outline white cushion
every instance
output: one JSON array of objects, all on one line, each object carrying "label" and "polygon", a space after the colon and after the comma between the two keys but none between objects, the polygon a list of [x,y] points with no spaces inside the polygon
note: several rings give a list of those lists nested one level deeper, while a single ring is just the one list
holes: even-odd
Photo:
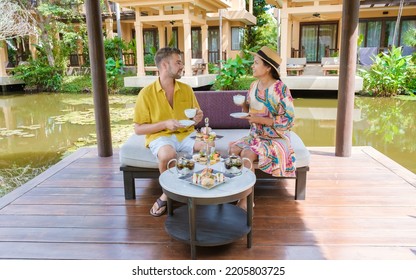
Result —
[{"label": "white cushion", "polygon": [[150,168],[158,168],[158,162],[149,149],[145,147],[145,135],[138,135],[134,134],[128,138],[128,139],[120,148],[119,158],[122,165],[133,166],[137,167]]},{"label": "white cushion", "polygon": [[[121,146],[119,155],[121,164],[131,166],[147,168],[158,168],[158,164],[157,160],[150,151],[144,144],[145,142],[145,135],[136,135],[134,134]],[[216,140],[216,150],[220,152],[223,155],[227,155],[229,143],[249,134],[247,129],[216,129],[215,131],[217,135],[223,136],[223,138]],[[308,166],[310,162],[310,154],[303,142],[295,132],[291,131],[290,135],[292,146],[296,155],[296,166],[301,167]]]}]

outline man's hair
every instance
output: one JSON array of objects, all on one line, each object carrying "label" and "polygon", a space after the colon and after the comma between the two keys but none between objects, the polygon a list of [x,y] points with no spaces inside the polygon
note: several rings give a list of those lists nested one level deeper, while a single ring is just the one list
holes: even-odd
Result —
[{"label": "man's hair", "polygon": [[154,60],[157,67],[159,67],[160,62],[164,59],[169,57],[173,54],[177,54],[180,55],[181,53],[180,49],[168,47],[165,47],[160,49],[156,52]]}]

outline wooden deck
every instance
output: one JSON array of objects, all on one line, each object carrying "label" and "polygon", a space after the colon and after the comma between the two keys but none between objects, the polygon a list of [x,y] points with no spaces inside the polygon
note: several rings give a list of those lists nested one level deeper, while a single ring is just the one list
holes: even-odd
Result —
[{"label": "wooden deck", "polygon": [[[257,182],[255,191],[253,247],[247,250],[245,238],[229,245],[214,247],[197,247],[197,259],[246,259],[250,260],[338,259],[361,260],[386,259],[391,260],[416,259],[416,175],[402,167],[370,147],[353,147],[353,156],[346,158],[334,157],[334,147],[309,147],[312,154],[311,169],[308,175],[306,201],[294,201],[294,180],[283,180],[278,183],[267,181]],[[28,183],[0,199],[0,259],[7,259],[157,259],[190,259],[190,247],[169,237],[163,228],[166,216],[155,218],[149,215],[149,209],[161,191],[157,180],[137,180],[137,200],[127,202],[124,198],[122,176],[120,171],[117,150],[112,158],[99,158],[95,149],[82,148]]]}]

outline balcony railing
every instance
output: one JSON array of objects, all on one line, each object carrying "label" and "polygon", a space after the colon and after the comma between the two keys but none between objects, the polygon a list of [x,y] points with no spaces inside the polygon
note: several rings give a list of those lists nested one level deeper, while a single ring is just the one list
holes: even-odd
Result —
[{"label": "balcony railing", "polygon": [[122,54],[123,56],[123,61],[125,66],[136,66],[136,57],[134,53],[124,53]]},{"label": "balcony railing", "polygon": [[208,53],[208,62],[211,63],[217,64],[221,60],[225,61],[227,58],[226,51],[223,51],[222,55],[222,59],[220,56],[220,50],[209,50]]},{"label": "balcony railing", "polygon": [[291,57],[294,58],[301,58],[305,57],[305,48],[303,45],[300,50],[298,49],[291,48]]}]

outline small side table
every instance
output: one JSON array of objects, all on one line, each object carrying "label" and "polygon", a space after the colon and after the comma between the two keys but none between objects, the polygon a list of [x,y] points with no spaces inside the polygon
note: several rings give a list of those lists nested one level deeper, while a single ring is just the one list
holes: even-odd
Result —
[{"label": "small side table", "polygon": [[[168,216],[165,223],[165,228],[168,234],[178,240],[190,244],[191,248],[191,258],[196,260],[196,246],[214,246],[226,244],[233,242],[247,234],[247,247],[251,248],[252,242],[253,188],[256,181],[256,177],[254,173],[245,167],[242,175],[233,178],[224,183],[209,190],[189,183],[178,178],[176,170],[172,168],[173,173],[168,170],[164,172],[160,175],[159,180],[164,192],[168,198],[167,204],[168,212]],[[236,206],[228,203],[244,198],[247,197],[247,212]],[[174,210],[172,206],[172,200],[187,204]]]}]

